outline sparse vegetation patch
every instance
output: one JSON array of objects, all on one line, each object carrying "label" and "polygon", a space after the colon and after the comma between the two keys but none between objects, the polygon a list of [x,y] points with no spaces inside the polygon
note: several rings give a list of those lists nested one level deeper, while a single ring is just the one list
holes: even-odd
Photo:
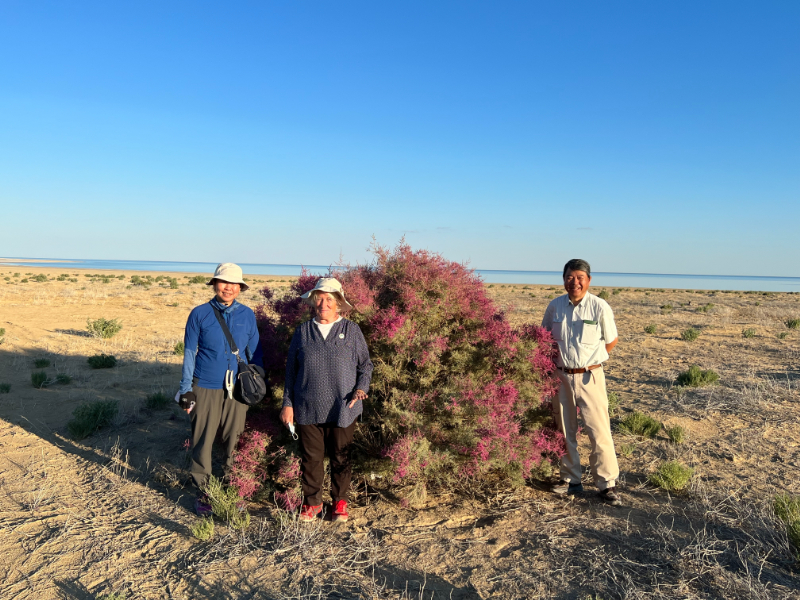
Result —
[{"label": "sparse vegetation patch", "polygon": [[93,434],[98,430],[111,424],[118,411],[118,405],[116,400],[109,401],[100,401],[84,404],[76,408],[73,413],[73,418],[68,422],[67,427],[70,434],[74,439],[79,440],[83,439]]},{"label": "sparse vegetation patch", "polygon": [[650,475],[649,480],[653,485],[670,492],[678,492],[686,489],[694,473],[693,469],[685,466],[676,461],[669,461],[660,465],[656,471]]},{"label": "sparse vegetation patch", "polygon": [[698,338],[700,332],[696,329],[691,327],[681,332],[681,338],[686,341],[694,341]]},{"label": "sparse vegetation patch", "polygon": [[201,541],[206,541],[212,538],[214,534],[214,524],[213,517],[207,517],[199,520],[196,524],[191,527],[191,532],[194,537]]},{"label": "sparse vegetation patch", "polygon": [[210,476],[205,491],[208,497],[214,515],[226,522],[228,526],[234,529],[243,530],[249,526],[250,520],[250,516],[246,509],[246,503],[239,495],[238,491],[233,487],[227,487],[218,479],[212,476]]},{"label": "sparse vegetation patch", "polygon": [[756,330],[753,328],[747,328],[743,329],[742,334],[743,338],[749,339],[750,338],[754,338],[756,335]]},{"label": "sparse vegetation patch", "polygon": [[87,361],[91,368],[95,369],[112,368],[116,365],[117,359],[112,355],[100,354],[88,358]]},{"label": "sparse vegetation patch", "polygon": [[682,444],[685,440],[686,436],[686,432],[684,428],[678,424],[674,426],[665,428],[665,432],[672,443],[677,444]]},{"label": "sparse vegetation patch", "polygon": [[637,411],[630,413],[620,422],[619,429],[624,432],[634,435],[650,438],[654,438],[658,433],[663,425],[654,418]]},{"label": "sparse vegetation patch", "polygon": [[800,319],[789,319],[786,323],[787,327],[790,329],[800,329]]},{"label": "sparse vegetation patch", "polygon": [[113,337],[122,329],[122,325],[118,319],[113,319],[109,320],[104,318],[100,318],[95,320],[87,319],[87,331],[94,337],[106,339],[109,339]]},{"label": "sparse vegetation patch", "polygon": [[694,387],[701,387],[714,384],[719,380],[719,376],[714,370],[703,370],[693,364],[687,371],[680,373],[676,379],[676,384],[681,386]]},{"label": "sparse vegetation patch", "polygon": [[145,404],[146,408],[153,410],[161,410],[169,407],[171,400],[169,397],[162,392],[157,392],[146,397]]},{"label": "sparse vegetation patch", "polygon": [[654,324],[649,324],[644,327],[644,329],[645,333],[650,334],[656,334],[657,332],[657,326]]},{"label": "sparse vegetation patch", "polygon": [[800,496],[791,496],[787,494],[783,494],[776,497],[774,503],[774,508],[776,516],[786,524],[788,537],[790,541],[793,545],[797,554],[800,555]]},{"label": "sparse vegetation patch", "polygon": [[47,373],[44,371],[40,371],[31,373],[31,382],[34,388],[40,389],[46,387],[49,382]]},{"label": "sparse vegetation patch", "polygon": [[607,394],[608,400],[608,411],[610,417],[613,417],[618,413],[620,405],[620,400],[619,395],[615,392],[611,392]]},{"label": "sparse vegetation patch", "polygon": [[183,355],[185,350],[185,346],[183,341],[179,341],[174,345],[173,350],[173,354],[177,356],[181,356]]}]

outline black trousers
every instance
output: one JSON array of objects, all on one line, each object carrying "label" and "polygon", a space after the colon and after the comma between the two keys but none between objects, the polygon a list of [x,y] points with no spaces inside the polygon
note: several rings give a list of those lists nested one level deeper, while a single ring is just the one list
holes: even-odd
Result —
[{"label": "black trousers", "polygon": [[332,423],[327,424],[303,425],[297,424],[301,449],[302,490],[305,504],[316,506],[322,504],[322,489],[324,476],[323,459],[326,452],[329,458],[331,470],[331,496],[334,504],[339,500],[347,500],[351,477],[350,448],[356,426],[355,421],[346,428],[339,427]]}]

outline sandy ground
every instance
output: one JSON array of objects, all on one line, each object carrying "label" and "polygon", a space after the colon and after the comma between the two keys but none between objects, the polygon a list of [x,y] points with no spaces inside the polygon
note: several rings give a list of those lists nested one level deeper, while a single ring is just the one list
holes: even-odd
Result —
[{"label": "sandy ground", "polygon": [[[191,490],[186,485],[188,418],[176,409],[148,410],[143,406],[147,395],[160,391],[173,394],[180,376],[180,357],[173,354],[190,309],[209,298],[208,287],[185,283],[192,275],[0,266],[0,383],[11,387],[0,399],[0,599],[99,598],[112,593],[138,598],[800,598],[800,578],[784,532],[770,509],[777,493],[800,494],[800,330],[787,329],[786,320],[800,318],[800,295],[608,289],[621,340],[606,368],[609,389],[622,400],[614,424],[633,409],[687,430],[687,442],[676,446],[662,431],[654,440],[614,433],[622,472],[623,508],[603,506],[592,495],[563,499],[549,494],[543,481],[518,490],[492,490],[470,497],[431,498],[422,509],[402,508],[379,489],[358,482],[351,522],[345,527],[323,522],[304,527],[283,518],[273,506],[251,504],[252,524],[243,535],[219,526],[212,542],[200,542],[192,536]],[[492,285],[488,290],[515,323],[539,322],[549,300],[563,291],[548,286]],[[80,403],[115,399],[121,408],[112,426],[79,443],[69,437],[65,425]],[[647,477],[661,462],[675,459],[696,469],[689,492],[673,496],[648,484]],[[677,374],[694,364],[720,374],[719,386],[688,390],[674,386]],[[99,317],[121,319],[123,330],[109,341],[88,337],[85,322]],[[111,353],[120,361],[114,369],[90,370],[86,357]],[[131,275],[176,277],[177,290],[164,279],[146,288],[130,284]],[[288,277],[257,276],[252,285],[287,286]],[[52,383],[40,390],[31,386],[31,373],[43,370]],[[693,343],[681,339],[680,332],[692,326],[701,333]],[[239,299],[252,305],[259,297],[251,290]],[[69,376],[70,383],[56,383],[58,374]],[[36,369],[36,359],[50,364]],[[655,335],[643,330],[654,323]]]}]

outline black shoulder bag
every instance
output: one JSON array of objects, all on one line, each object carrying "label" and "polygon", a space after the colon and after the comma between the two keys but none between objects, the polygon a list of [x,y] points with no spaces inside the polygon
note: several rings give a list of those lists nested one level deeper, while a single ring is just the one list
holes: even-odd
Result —
[{"label": "black shoulder bag", "polygon": [[246,362],[239,356],[239,351],[228,327],[218,309],[212,305],[213,310],[233,353],[237,357],[238,373],[233,395],[236,400],[249,406],[255,405],[261,402],[267,394],[267,388],[265,378],[265,372],[263,368]]}]

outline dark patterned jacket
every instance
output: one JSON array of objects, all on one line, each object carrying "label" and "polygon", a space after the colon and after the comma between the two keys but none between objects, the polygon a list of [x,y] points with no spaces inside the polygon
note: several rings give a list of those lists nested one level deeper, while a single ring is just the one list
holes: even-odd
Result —
[{"label": "dark patterned jacket", "polygon": [[294,420],[301,425],[333,423],[340,427],[348,427],[363,411],[363,401],[358,401],[352,409],[347,407],[357,389],[368,392],[373,369],[365,339],[358,325],[349,320],[343,318],[333,325],[325,340],[312,319],[297,327],[291,342],[287,359],[283,406],[294,407]]}]

